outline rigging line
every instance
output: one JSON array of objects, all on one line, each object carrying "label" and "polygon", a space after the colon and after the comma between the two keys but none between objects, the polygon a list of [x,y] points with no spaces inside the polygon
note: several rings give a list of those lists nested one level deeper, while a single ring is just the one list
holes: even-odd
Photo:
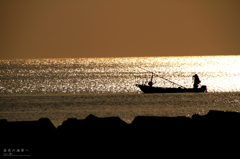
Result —
[{"label": "rigging line", "polygon": [[159,77],[169,82],[177,85],[181,87],[186,88],[186,87],[180,85],[167,79],[160,76],[155,73],[140,67],[137,67],[151,73],[158,77]]}]

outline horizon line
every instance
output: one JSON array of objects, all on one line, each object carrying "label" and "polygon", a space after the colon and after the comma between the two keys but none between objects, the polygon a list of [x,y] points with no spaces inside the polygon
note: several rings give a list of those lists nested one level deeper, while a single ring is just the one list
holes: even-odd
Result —
[{"label": "horizon line", "polygon": [[224,55],[218,54],[220,55],[176,55],[178,56],[174,55],[170,55],[154,56],[101,56],[85,57],[37,57],[33,58],[35,57],[25,58],[6,58],[0,59],[1,60],[18,60],[35,59],[78,59],[85,58],[83,59],[94,58],[139,58],[143,57],[141,58],[152,57],[189,57],[206,56],[240,56],[240,55],[233,55],[235,54],[229,55]]}]

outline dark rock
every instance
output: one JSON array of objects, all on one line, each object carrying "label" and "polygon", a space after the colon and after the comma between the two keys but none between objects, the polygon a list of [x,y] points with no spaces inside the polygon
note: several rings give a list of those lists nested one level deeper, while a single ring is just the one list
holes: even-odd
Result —
[{"label": "dark rock", "polygon": [[2,141],[1,145],[3,148],[16,149],[23,149],[28,150],[28,151],[31,155],[32,156],[41,154],[46,153],[50,153],[55,141],[54,136],[56,133],[56,129],[49,119],[43,118],[38,121],[25,121],[19,122],[21,121],[11,122],[3,122],[5,123],[0,122],[1,131],[2,135],[1,135],[3,140]]},{"label": "dark rock", "polygon": [[[37,121],[9,122],[6,120],[0,120],[1,146],[6,149],[9,148],[22,148],[30,150],[30,155],[34,156],[67,157],[88,155],[88,157],[96,157],[107,156],[111,157],[112,154],[121,154],[124,158],[126,155],[134,157],[137,153],[140,158],[144,152],[158,152],[158,150],[164,151],[168,149],[174,149],[184,153],[187,150],[198,149],[198,144],[201,145],[201,142],[205,141],[206,147],[218,144],[221,145],[221,141],[229,141],[222,138],[226,137],[229,138],[233,141],[237,138],[240,132],[239,128],[240,114],[235,112],[211,111],[205,115],[194,114],[192,118],[184,117],[162,117],[138,116],[133,120],[132,124],[127,124],[118,117],[112,117],[100,118],[91,114],[83,120],[79,120],[75,118],[70,118],[65,121],[56,129],[53,125],[50,120],[46,118],[42,118]],[[188,146],[179,146],[185,142]]]},{"label": "dark rock", "polygon": [[[77,151],[78,153],[77,149],[81,149],[83,154],[84,152],[88,153],[89,149],[93,150],[97,153],[101,153],[106,151],[111,151],[115,152],[119,150],[122,145],[123,141],[126,141],[126,129],[128,124],[123,121],[118,117],[99,118],[91,114],[82,120],[78,120],[74,118],[70,118],[63,122],[63,124],[57,128],[58,133],[57,135],[61,142],[59,145],[68,145],[58,148],[63,152],[67,152],[71,151],[74,155]],[[66,157],[69,153],[65,153]]]},{"label": "dark rock", "polygon": [[193,130],[193,134],[197,135],[203,140],[209,139],[210,140],[214,143],[231,141],[232,140],[236,140],[236,138],[240,132],[239,126],[240,120],[240,114],[236,112],[232,112],[216,111],[211,110],[205,115],[201,116],[195,113],[192,117],[192,121],[194,124],[191,129]]}]

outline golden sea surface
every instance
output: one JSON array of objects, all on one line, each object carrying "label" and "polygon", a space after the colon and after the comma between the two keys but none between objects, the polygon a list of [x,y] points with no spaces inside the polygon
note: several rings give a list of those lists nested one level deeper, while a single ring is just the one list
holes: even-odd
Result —
[{"label": "golden sea surface", "polygon": [[[240,91],[240,85],[239,81],[240,77],[240,56],[185,56],[181,57],[135,57],[113,58],[91,58],[57,59],[26,59],[0,60],[0,94],[33,94],[64,93],[68,93],[72,94],[77,93],[116,93],[139,92],[141,91],[134,85],[137,83],[147,83],[151,77],[151,73],[146,71],[141,68],[154,72],[160,76],[186,87],[193,87],[192,77],[196,72],[200,78],[202,86],[207,84],[208,92],[236,92]],[[171,87],[177,87],[158,77],[153,77],[154,86]]]},{"label": "golden sea surface", "polygon": [[[21,121],[38,120],[43,117],[49,118],[56,127],[69,118],[85,119],[89,114],[91,114],[101,117],[117,116],[128,123],[131,123],[136,116],[185,116],[190,117],[196,113],[201,115],[206,114],[209,110],[240,111],[240,86],[239,82],[240,76],[240,56],[190,56],[186,57],[141,57],[119,58],[85,58],[63,59],[26,59],[0,60],[0,119],[6,119],[9,121]],[[151,77],[151,73],[139,68],[140,67],[152,71],[160,76],[186,87],[193,87],[192,77],[196,72],[200,78],[202,85],[206,85],[208,89],[208,93],[145,94],[140,91],[135,85],[137,83],[147,83]],[[154,77],[154,86],[173,87],[177,87],[160,78]]]}]

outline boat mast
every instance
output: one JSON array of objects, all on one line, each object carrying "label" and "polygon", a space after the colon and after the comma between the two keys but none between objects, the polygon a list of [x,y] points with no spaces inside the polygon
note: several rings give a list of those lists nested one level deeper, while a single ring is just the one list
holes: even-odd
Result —
[{"label": "boat mast", "polygon": [[151,81],[149,82],[148,83],[148,84],[151,88],[153,84],[152,80],[153,78],[153,73],[152,71]]},{"label": "boat mast", "polygon": [[169,82],[184,88],[187,88],[185,87],[180,85],[174,82],[160,76],[156,74],[155,73],[140,67],[137,68],[139,68],[151,73],[152,73],[151,81],[149,83],[151,82],[152,85],[152,82],[153,74],[156,76],[161,78]]}]

